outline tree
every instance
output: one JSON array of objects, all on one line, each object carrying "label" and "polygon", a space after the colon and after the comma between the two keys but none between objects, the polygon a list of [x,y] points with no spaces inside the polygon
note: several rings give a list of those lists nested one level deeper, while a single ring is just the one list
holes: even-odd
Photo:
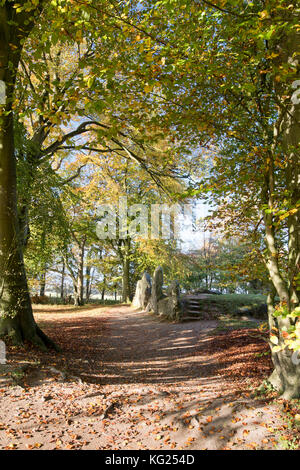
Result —
[{"label": "tree", "polygon": [[[81,2],[67,1],[58,1],[48,2],[35,0],[21,5],[15,1],[3,0],[0,5],[0,53],[1,67],[0,74],[1,86],[5,88],[5,103],[1,107],[0,154],[1,173],[0,178],[0,276],[1,292],[0,309],[1,313],[0,328],[0,335],[10,334],[18,344],[26,339],[42,347],[53,345],[40,330],[35,323],[33,318],[23,260],[24,233],[28,224],[26,220],[30,198],[24,197],[19,221],[17,210],[16,157],[14,143],[13,109],[19,105],[14,99],[16,88],[16,78],[20,64],[21,70],[20,76],[27,80],[27,84],[23,91],[30,89],[33,97],[32,104],[37,98],[42,107],[34,109],[38,118],[32,120],[32,133],[26,149],[29,173],[27,185],[29,192],[36,173],[36,168],[62,147],[67,151],[72,138],[86,134],[92,130],[101,130],[106,135],[106,139],[127,154],[128,158],[134,159],[147,168],[147,161],[130,151],[124,141],[128,141],[129,135],[122,131],[123,126],[122,119],[113,117],[110,109],[111,122],[103,123],[89,119],[79,123],[76,129],[65,132],[53,129],[58,122],[64,125],[70,121],[70,111],[82,117],[84,113],[82,93],[79,100],[81,109],[77,109],[78,91],[71,80],[77,78],[80,86],[85,85],[84,90],[90,94],[95,89],[102,98],[98,100],[97,112],[104,110],[99,101],[105,102],[103,94],[107,95],[107,100],[111,107],[114,99],[110,83],[105,88],[101,79],[97,83],[98,88],[93,86],[93,77],[103,65],[99,59],[94,75],[90,73],[92,63],[82,61],[80,46],[76,62],[82,70],[89,70],[88,75],[80,74],[77,67],[75,75],[69,74],[63,84],[56,71],[61,67],[61,46],[54,50],[58,41],[63,41],[70,46],[70,53],[74,53],[74,45],[85,42],[83,58],[92,60],[96,42],[105,42],[107,54],[105,62],[111,66],[110,81],[115,79],[118,62],[109,58],[111,40],[116,41],[120,36],[123,47],[127,41],[127,35],[119,35],[120,21],[123,25],[121,10],[115,12],[110,4],[105,5],[105,13],[95,8],[96,2],[88,2],[83,6]],[[32,40],[28,42],[29,56],[37,60],[37,68],[30,69],[27,64],[20,60],[24,43],[32,32]],[[17,98],[24,108],[19,111],[21,118],[29,102],[28,95],[19,93]],[[42,90],[35,81],[37,76],[42,76]],[[123,91],[130,88],[129,82],[119,88]],[[86,38],[93,35],[91,49]],[[104,153],[112,150],[106,145],[100,152]],[[54,51],[54,62],[49,61],[49,55]],[[97,21],[91,21],[91,11],[97,17]],[[104,26],[108,36],[99,31]],[[46,31],[48,23],[53,27],[50,31]],[[33,27],[37,22],[38,26],[33,32]],[[40,45],[45,44],[44,53]],[[102,45],[97,51],[105,50]],[[77,145],[71,143],[72,148]]]},{"label": "tree", "polygon": [[[161,4],[160,14],[167,13],[170,26],[167,46],[161,46],[160,53],[165,55],[169,70],[173,67],[172,86],[165,79],[162,92],[163,117],[168,116],[170,122],[178,122],[178,133],[201,145],[208,145],[216,152],[210,178],[202,183],[198,189],[194,187],[189,194],[205,193],[219,206],[218,216],[232,232],[234,225],[255,234],[262,227],[265,239],[261,250],[274,292],[280,298],[280,306],[274,314],[274,294],[269,296],[270,329],[276,331],[277,347],[271,349],[275,370],[270,380],[288,398],[300,396],[300,377],[299,368],[293,364],[291,357],[294,348],[298,349],[299,301],[299,246],[299,133],[300,100],[294,95],[299,75],[299,15],[298,2],[292,1],[244,2],[208,2],[204,0],[189,10],[187,2],[178,0],[177,2],[166,1]],[[168,46],[177,39],[177,47],[167,56]],[[288,349],[284,338],[290,334],[294,335],[295,341],[290,340]],[[154,9],[150,14],[153,21]]]},{"label": "tree", "polygon": [[44,349],[48,346],[54,346],[51,340],[47,338],[34,321],[28,289],[24,265],[17,206],[16,156],[15,151],[13,116],[12,109],[17,72],[24,41],[30,33],[38,16],[41,12],[45,1],[26,3],[23,8],[18,9],[15,1],[2,1],[0,8],[0,79],[5,88],[5,102],[0,109],[0,199],[0,283],[1,287],[0,296],[0,335],[9,334],[15,342],[20,343],[24,340],[28,340]]},{"label": "tree", "polygon": [[[140,35],[141,51],[139,78],[148,93],[147,106],[151,111],[156,109],[155,124],[162,127],[171,128],[184,147],[188,141],[190,146],[208,147],[216,153],[210,179],[192,187],[188,195],[207,194],[213,201],[222,202],[227,227],[237,222],[255,233],[262,226],[265,239],[262,252],[274,291],[280,299],[280,307],[274,320],[274,295],[269,295],[270,327],[278,330],[278,347],[272,349],[275,372],[271,379],[273,384],[284,392],[285,397],[300,396],[300,373],[290,359],[294,348],[299,348],[297,341],[289,341],[290,351],[283,337],[290,333],[298,339],[299,311],[299,160],[299,69],[299,9],[297,1],[275,0],[252,2],[242,0],[209,2],[204,0],[192,5],[184,0],[165,0],[148,4],[140,26],[147,39]],[[135,89],[137,97],[142,94],[137,83]],[[164,28],[164,19],[168,17],[168,27]],[[150,69],[154,76],[149,84]],[[132,67],[130,62],[125,69]]]}]

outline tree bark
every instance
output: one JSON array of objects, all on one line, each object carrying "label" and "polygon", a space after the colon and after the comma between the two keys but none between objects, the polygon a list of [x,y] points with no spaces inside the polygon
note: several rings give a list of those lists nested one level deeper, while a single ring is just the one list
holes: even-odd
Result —
[{"label": "tree bark", "polygon": [[46,270],[45,270],[41,273],[40,288],[40,294],[38,294],[42,297],[45,296],[46,284]]},{"label": "tree bark", "polygon": [[[282,303],[286,303],[290,311],[299,305],[300,296],[299,287],[300,255],[300,215],[298,210],[290,214],[288,218],[288,259],[287,274],[280,271],[278,259],[279,255],[276,246],[272,214],[265,214],[266,239],[269,255],[267,261],[267,266],[275,289]],[[280,122],[280,132],[282,140],[282,149],[285,155],[286,163],[286,177],[285,186],[289,194],[290,207],[295,208],[300,199],[300,154],[299,150],[300,132],[300,104],[291,102],[287,109],[282,106]],[[276,389],[282,393],[282,397],[286,399],[300,398],[300,368],[292,360],[293,351],[286,348],[278,352],[272,352],[272,358],[274,366],[274,371],[269,380]],[[279,56],[282,63],[293,65],[297,71],[295,77],[299,78],[300,68],[300,34],[293,30],[284,38],[278,48],[280,52]],[[269,329],[278,328],[279,345],[284,345],[284,339],[282,333],[284,329],[288,330],[295,323],[295,319],[286,318],[281,316],[274,319],[272,302],[269,302],[268,308],[269,312]],[[270,164],[268,185],[269,197],[269,207],[273,209],[272,196],[274,188],[274,170]],[[280,103],[285,92],[281,85],[275,85],[278,97]],[[275,128],[277,138],[279,133]]]},{"label": "tree bark", "polygon": [[80,248],[79,263],[78,270],[77,289],[79,301],[79,305],[84,305],[84,260],[85,248],[85,244],[83,243]]},{"label": "tree bark", "polygon": [[122,289],[122,301],[128,303],[126,302],[130,302],[130,265],[129,260],[125,255],[123,262],[123,270]]},{"label": "tree bark", "polygon": [[124,244],[122,252],[122,266],[123,270],[122,279],[122,302],[127,303],[131,302],[130,287],[130,239],[125,239]]},{"label": "tree bark", "polygon": [[63,258],[62,262],[62,266],[61,279],[60,291],[60,295],[61,299],[64,299],[64,290],[65,274],[65,261]]},{"label": "tree bark", "polygon": [[89,300],[90,292],[90,277],[91,269],[89,265],[87,265],[86,268],[86,302],[90,301]]},{"label": "tree bark", "polygon": [[[33,315],[25,271],[17,208],[17,191],[16,168],[12,106],[17,69],[22,48],[21,41],[27,37],[33,25],[33,18],[27,18],[22,14],[18,15],[13,7],[14,2],[6,3],[0,7],[0,80],[4,82],[6,91],[5,102],[0,108],[0,336],[9,335],[15,343],[22,344],[25,339],[45,350],[50,346],[55,347],[52,341],[46,337],[36,324]],[[35,13],[31,12],[30,17]]]}]

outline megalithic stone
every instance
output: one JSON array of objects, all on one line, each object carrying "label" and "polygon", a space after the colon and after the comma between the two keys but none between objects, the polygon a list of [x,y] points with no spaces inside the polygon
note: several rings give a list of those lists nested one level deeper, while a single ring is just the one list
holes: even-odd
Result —
[{"label": "megalithic stone", "polygon": [[151,308],[154,312],[154,313],[158,314],[158,302],[164,297],[163,290],[163,270],[161,266],[158,266],[155,270],[154,272],[152,286],[152,290],[150,304],[151,302]]},{"label": "megalithic stone", "polygon": [[136,289],[134,297],[132,304],[132,306],[136,308],[145,309],[147,306],[151,297],[152,286],[151,277],[147,272],[144,272],[142,279],[140,279],[137,283]]},{"label": "megalithic stone", "polygon": [[6,347],[5,343],[1,340],[0,341],[0,364],[6,364]]},{"label": "megalithic stone", "polygon": [[146,272],[145,271],[141,280],[141,299],[142,307],[144,310],[147,306],[149,302],[151,296],[152,288],[152,283],[151,276]]},{"label": "megalithic stone", "polygon": [[134,297],[132,302],[132,306],[136,308],[142,308],[141,292],[142,284],[142,280],[138,280],[136,287],[136,289]]}]

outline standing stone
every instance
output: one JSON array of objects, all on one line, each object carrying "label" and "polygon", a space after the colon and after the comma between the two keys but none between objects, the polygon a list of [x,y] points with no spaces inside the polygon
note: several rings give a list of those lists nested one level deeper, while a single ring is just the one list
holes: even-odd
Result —
[{"label": "standing stone", "polygon": [[136,308],[142,308],[142,293],[141,295],[142,289],[142,280],[140,280],[137,282],[135,294],[132,302],[132,306]]},{"label": "standing stone", "polygon": [[145,309],[147,306],[149,302],[151,295],[152,288],[151,283],[151,276],[146,272],[145,271],[141,280],[141,308]]},{"label": "standing stone", "polygon": [[159,314],[158,309],[158,302],[162,299],[164,298],[163,289],[163,270],[161,266],[159,266],[155,269],[153,277],[152,290],[150,302],[150,309],[154,311],[154,313]]},{"label": "standing stone", "polygon": [[178,321],[181,319],[183,311],[182,304],[180,296],[180,285],[178,281],[173,281],[168,288],[168,296],[170,300],[170,312],[169,319]]},{"label": "standing stone", "polygon": [[5,341],[0,340],[0,364],[5,365],[6,363],[6,346],[4,342]]},{"label": "standing stone", "polygon": [[145,309],[149,302],[151,295],[151,276],[146,272],[144,272],[142,279],[137,282],[136,290],[132,304],[133,307],[141,309]]},{"label": "standing stone", "polygon": [[182,302],[180,296],[180,289],[178,281],[173,281],[167,290],[167,296],[163,296],[157,303],[157,313],[158,315],[171,321],[180,321],[182,317],[183,308],[182,307]]},{"label": "standing stone", "polygon": [[180,297],[180,286],[178,281],[172,281],[170,285],[168,286],[167,291],[167,295],[170,296],[178,298]]}]

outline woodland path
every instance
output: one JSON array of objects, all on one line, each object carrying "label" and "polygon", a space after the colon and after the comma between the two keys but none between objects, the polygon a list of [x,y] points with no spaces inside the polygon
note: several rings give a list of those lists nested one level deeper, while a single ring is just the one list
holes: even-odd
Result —
[{"label": "woodland path", "polygon": [[0,383],[0,448],[82,449],[273,449],[277,447],[278,435],[276,428],[283,428],[278,406],[263,399],[252,398],[250,388],[260,380],[260,374],[265,374],[269,366],[259,353],[265,350],[264,345],[245,336],[245,330],[226,334],[215,333],[217,321],[197,321],[178,324],[160,322],[156,317],[134,310],[128,306],[72,308],[39,306],[35,311],[36,318],[45,331],[63,346],[64,352],[59,355],[52,353],[39,356],[40,364],[36,366],[37,354],[33,351],[24,358],[24,352],[12,350],[8,357],[8,368],[21,361],[31,364],[22,383],[11,385],[11,379],[3,373]]}]

